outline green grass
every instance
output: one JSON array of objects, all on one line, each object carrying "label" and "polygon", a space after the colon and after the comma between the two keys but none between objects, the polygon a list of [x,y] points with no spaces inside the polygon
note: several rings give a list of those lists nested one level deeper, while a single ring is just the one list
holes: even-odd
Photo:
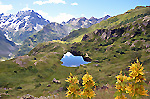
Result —
[{"label": "green grass", "polygon": [[[150,48],[145,48],[146,44],[150,44],[149,39],[149,35],[150,31],[149,29],[149,25],[147,26],[142,25],[143,23],[142,19],[134,21],[136,22],[134,23],[131,22],[123,26],[119,26],[119,25],[109,30],[117,29],[118,30],[124,29],[124,33],[116,32],[119,37],[111,37],[105,40],[101,39],[101,35],[98,36],[92,32],[97,28],[95,27],[103,28],[102,26],[94,25],[88,29],[84,29],[76,30],[72,32],[74,35],[73,39],[68,37],[69,41],[51,41],[39,44],[33,49],[29,53],[29,58],[25,54],[22,58],[17,58],[3,62],[0,62],[0,89],[0,93],[5,93],[8,91],[8,96],[3,95],[4,98],[9,99],[16,99],[17,96],[22,96],[28,94],[38,97],[43,96],[48,96],[61,87],[67,87],[65,80],[69,75],[70,71],[73,75],[77,75],[81,79],[83,75],[87,72],[92,75],[94,80],[97,84],[97,85],[101,87],[107,83],[111,85],[111,86],[115,85],[116,80],[115,76],[118,75],[119,71],[121,70],[126,73],[128,73],[127,69],[130,64],[137,58],[139,58],[145,69],[145,75],[147,80],[146,83],[149,83],[150,79],[150,52],[146,51]],[[63,63],[59,60],[63,57],[63,54],[69,51],[81,52],[79,54],[82,56],[88,55],[92,60],[90,64],[85,64],[85,66],[75,67],[74,68],[70,67],[66,67],[61,65]],[[97,96],[93,99],[100,99],[102,98],[107,99],[111,99],[115,90],[114,87],[107,92],[100,90],[96,90]],[[108,19],[112,21],[118,20],[122,20],[129,17],[128,14],[123,14],[127,16],[120,17],[124,15],[118,15],[116,19]],[[139,26],[143,27],[145,32],[138,32],[138,34],[133,37],[130,36],[137,33]],[[89,37],[86,41],[80,41],[85,32]],[[61,84],[55,84],[50,82],[55,78],[61,81]],[[60,99],[64,99],[65,94],[64,90],[63,92],[59,92],[60,96],[59,95]],[[139,14],[137,9],[135,10],[131,10],[130,14],[134,13],[135,15]],[[21,61],[23,65],[16,64],[16,60]],[[127,27],[131,28],[134,27],[134,30],[126,30]],[[128,37],[122,37],[127,33],[131,35]],[[150,85],[145,87],[150,91]],[[146,11],[150,8],[141,8]],[[4,90],[4,88],[12,88],[9,90]],[[109,29],[105,29],[105,32],[108,33]],[[48,84],[51,84],[51,87],[47,87]],[[134,43],[135,47],[130,47]],[[145,42],[141,41],[144,37]],[[130,44],[126,44],[125,42],[129,42]],[[37,62],[36,66],[33,64]],[[23,89],[16,89],[21,87]],[[144,10],[140,10],[140,14],[141,12]],[[142,99],[148,99],[147,97]],[[101,24],[106,21],[103,21]],[[69,40],[72,40],[70,43]],[[112,23],[112,25],[116,23]],[[138,23],[139,25],[135,25]],[[82,31],[83,33],[79,32]],[[107,20],[106,23],[107,25]]]},{"label": "green grass", "polygon": [[143,17],[150,14],[150,7],[142,7],[144,8],[136,9],[138,8],[134,9],[130,9],[132,10],[126,12],[126,13],[115,16],[110,18],[106,20],[101,21],[101,22],[91,26],[92,27],[87,28],[83,28],[83,29],[76,30],[70,33],[70,35],[69,35],[62,39],[62,40],[67,41],[72,41],[77,38],[81,36],[82,35],[90,33],[96,30],[97,29],[107,29],[111,28],[116,27],[116,28],[122,26],[120,25],[125,25],[130,22],[134,22],[136,20],[141,17]]}]

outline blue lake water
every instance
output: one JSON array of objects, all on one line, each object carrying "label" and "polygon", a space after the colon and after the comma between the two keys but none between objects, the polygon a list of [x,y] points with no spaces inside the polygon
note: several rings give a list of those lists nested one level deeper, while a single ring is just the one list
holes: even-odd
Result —
[{"label": "blue lake water", "polygon": [[63,58],[60,60],[64,63],[61,65],[69,67],[76,67],[81,65],[82,64],[87,64],[91,62],[88,62],[84,61],[83,57],[81,56],[75,56],[70,53],[71,52],[66,52],[68,53],[64,54]]}]

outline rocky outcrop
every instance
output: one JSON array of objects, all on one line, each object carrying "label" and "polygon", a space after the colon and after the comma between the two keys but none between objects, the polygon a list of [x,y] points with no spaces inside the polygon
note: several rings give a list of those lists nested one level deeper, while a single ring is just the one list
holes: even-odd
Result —
[{"label": "rocky outcrop", "polygon": [[27,56],[20,56],[16,58],[13,62],[15,62],[15,63],[20,65],[18,66],[24,67],[27,63],[22,60],[29,60],[30,56],[26,55]]},{"label": "rocky outcrop", "polygon": [[88,56],[86,55],[88,54],[84,55],[83,54],[83,53],[79,51],[71,50],[70,53],[71,53],[75,56],[82,56],[84,60],[84,61],[91,62],[93,60]]},{"label": "rocky outcrop", "polygon": [[89,36],[86,34],[85,34],[82,39],[82,41],[86,41],[87,40]]},{"label": "rocky outcrop", "polygon": [[109,29],[111,30],[105,29],[98,29],[93,32],[94,35],[101,36],[101,39],[106,40],[104,39],[108,39],[112,37],[118,37],[123,35],[121,34],[123,34],[125,29],[123,28],[119,28],[117,29]]},{"label": "rocky outcrop", "polygon": [[91,62],[93,60],[89,57],[86,57],[82,56],[84,60],[84,61]]}]

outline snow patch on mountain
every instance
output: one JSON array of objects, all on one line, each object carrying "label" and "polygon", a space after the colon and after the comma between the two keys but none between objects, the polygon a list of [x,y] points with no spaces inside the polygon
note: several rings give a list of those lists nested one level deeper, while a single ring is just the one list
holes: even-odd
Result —
[{"label": "snow patch on mountain", "polygon": [[29,17],[31,16],[26,16],[24,17],[25,21],[29,20]]},{"label": "snow patch on mountain", "polygon": [[3,31],[7,31],[9,36],[14,42],[18,42],[19,43],[29,36],[38,31],[42,29],[43,27],[44,26],[50,23],[48,20],[44,19],[41,15],[36,12],[33,11],[35,10],[27,10],[25,11],[20,11],[16,14],[11,14],[7,15],[3,14],[0,14],[0,29],[1,27]]},{"label": "snow patch on mountain", "polygon": [[8,33],[7,31],[4,35],[6,38],[7,39],[10,41],[11,41],[13,40],[8,37]]},{"label": "snow patch on mountain", "polygon": [[36,24],[37,25],[33,28],[37,31],[38,31],[42,29],[44,27],[42,25]]}]

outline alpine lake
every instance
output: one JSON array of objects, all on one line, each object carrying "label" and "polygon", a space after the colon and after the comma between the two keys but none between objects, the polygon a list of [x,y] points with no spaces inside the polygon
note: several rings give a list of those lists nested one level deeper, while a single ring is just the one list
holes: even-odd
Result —
[{"label": "alpine lake", "polygon": [[72,53],[68,52],[65,54],[64,54],[63,58],[60,60],[64,63],[61,65],[69,67],[77,67],[81,65],[90,63],[91,62],[84,61],[83,57],[81,56],[74,56]]}]

